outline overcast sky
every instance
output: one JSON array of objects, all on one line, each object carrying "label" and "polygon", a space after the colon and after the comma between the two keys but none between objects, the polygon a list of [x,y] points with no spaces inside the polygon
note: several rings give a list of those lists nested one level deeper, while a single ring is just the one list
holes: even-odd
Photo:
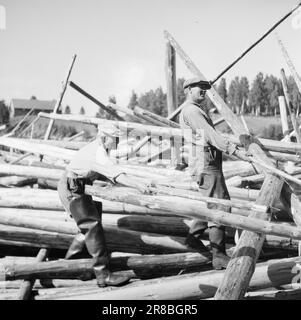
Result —
[{"label": "overcast sky", "polygon": [[[220,71],[297,4],[297,0],[137,0],[0,0],[0,4],[6,9],[6,30],[0,30],[0,97],[9,102],[11,98],[28,98],[34,94],[40,99],[57,99],[61,85],[74,52],[78,55],[72,74],[71,79],[104,103],[108,100],[109,95],[115,94],[119,105],[127,105],[132,90],[141,93],[161,85],[165,91],[165,43],[162,31],[168,30],[190,56],[208,79],[213,79]],[[274,35],[272,34],[226,74],[227,83],[235,76],[247,76],[251,81],[259,71],[278,76],[283,66],[289,74]],[[290,16],[277,30],[289,53],[297,69],[301,74],[301,28],[297,28]],[[88,114],[95,114],[96,109],[93,104],[69,87],[62,104],[69,104],[73,113],[79,112],[80,106],[84,106]],[[177,62],[177,76],[186,78],[191,76],[178,57]]]}]

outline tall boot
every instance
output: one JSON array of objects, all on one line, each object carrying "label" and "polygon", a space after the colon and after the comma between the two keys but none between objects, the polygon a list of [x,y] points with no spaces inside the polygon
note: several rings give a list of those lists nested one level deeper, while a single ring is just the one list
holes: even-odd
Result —
[{"label": "tall boot", "polygon": [[226,254],[225,247],[225,227],[221,226],[217,227],[218,226],[211,226],[209,232],[209,237],[211,246],[212,254],[212,264],[213,268],[217,270],[226,269],[227,266],[230,259]]},{"label": "tall boot", "polygon": [[130,277],[118,274],[112,273],[108,270],[107,266],[103,264],[104,265],[98,264],[100,265],[94,266],[94,270],[96,277],[97,281],[97,285],[100,287],[113,286],[120,286],[125,284],[130,281]]},{"label": "tall boot", "polygon": [[80,233],[78,233],[74,238],[65,256],[65,259],[71,259],[76,256],[76,254],[80,253],[83,251],[85,244],[85,238],[84,234]]},{"label": "tall boot", "polygon": [[109,257],[101,221],[101,216],[102,212],[101,203],[94,203],[91,196],[83,195],[73,199],[70,203],[70,210],[80,230],[85,236],[85,242],[87,249],[93,260],[93,268],[97,281],[98,286],[102,287],[109,286],[119,286],[129,281],[130,278],[126,276],[118,276],[111,273],[108,268],[109,261]]},{"label": "tall boot", "polygon": [[207,223],[197,219],[195,219],[192,224],[190,228],[189,232],[185,240],[185,244],[189,247],[196,251],[200,253],[208,252],[209,251],[202,241],[201,238],[204,232],[207,228]]}]

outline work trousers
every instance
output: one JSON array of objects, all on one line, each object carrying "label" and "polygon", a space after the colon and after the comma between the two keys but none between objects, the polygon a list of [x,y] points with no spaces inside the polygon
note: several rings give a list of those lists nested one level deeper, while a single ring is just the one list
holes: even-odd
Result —
[{"label": "work trousers", "polygon": [[[230,199],[230,197],[226,186],[225,179],[223,175],[222,169],[213,168],[213,169],[209,168],[205,168],[200,174],[197,180],[199,187],[200,192],[203,196],[221,199]],[[204,231],[207,227],[212,227],[214,226],[220,228],[225,228],[221,226],[212,222],[206,222],[198,219],[194,219],[189,231],[189,233],[196,237],[201,236]],[[206,206],[210,209],[214,209],[221,210],[227,212],[231,212],[231,207],[219,204],[212,204],[210,203]]]},{"label": "work trousers", "polygon": [[108,253],[101,220],[102,210],[102,202],[94,202],[91,196],[84,193],[85,184],[88,182],[84,179],[71,178],[67,177],[67,172],[65,172],[58,183],[58,193],[61,201],[65,209],[75,221],[80,231],[85,237],[85,242],[87,249],[93,260],[93,266],[104,265],[108,265]]}]

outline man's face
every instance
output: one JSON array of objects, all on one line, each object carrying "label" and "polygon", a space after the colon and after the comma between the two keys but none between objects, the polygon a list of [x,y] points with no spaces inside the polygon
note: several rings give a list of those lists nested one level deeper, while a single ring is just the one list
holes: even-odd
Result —
[{"label": "man's face", "polygon": [[192,101],[193,101],[199,104],[205,99],[206,90],[203,89],[199,86],[193,86],[189,87],[189,95]]}]

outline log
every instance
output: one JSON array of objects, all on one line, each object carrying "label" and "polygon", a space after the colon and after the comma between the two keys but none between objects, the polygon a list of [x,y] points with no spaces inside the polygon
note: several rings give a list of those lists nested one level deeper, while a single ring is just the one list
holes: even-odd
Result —
[{"label": "log", "polygon": [[115,111],[108,107],[104,105],[90,94],[88,93],[73,82],[71,80],[69,83],[70,87],[71,87],[83,95],[91,101],[93,102],[109,114],[110,114],[115,118],[119,120],[123,121],[124,119],[118,115]]},{"label": "log", "polygon": [[6,164],[0,164],[0,175],[14,175],[26,177],[30,177],[47,179],[54,180],[59,180],[63,174],[63,170],[55,169],[41,168],[29,166],[16,165]]},{"label": "log", "polygon": [[[102,222],[104,229],[109,228],[118,228],[135,231],[182,237],[186,236],[191,225],[192,221],[191,219],[175,217],[162,217],[145,215],[147,216],[110,214],[104,213],[102,215]],[[49,220],[53,223],[54,222],[60,223],[62,221],[69,222],[71,226],[76,226],[72,218],[68,217],[68,215],[62,211],[33,210],[5,208],[1,208],[1,213],[11,217],[13,216],[26,218],[30,219],[35,218]],[[292,239],[273,236],[267,236],[265,243],[266,248],[272,248],[296,251],[299,242]],[[233,243],[234,229],[230,228],[227,228],[227,242]],[[206,231],[202,239],[208,240],[208,232]]]},{"label": "log", "polygon": [[[179,237],[172,237],[148,233],[143,233],[132,231],[122,230],[115,228],[106,228],[105,233],[108,249],[110,252],[114,251],[131,253],[148,254],[176,253],[194,251],[186,247],[185,243],[185,238]],[[18,242],[22,242],[22,246],[28,245],[28,247],[33,247],[55,249],[68,249],[75,235],[58,233],[26,228],[15,227],[0,224],[0,236],[2,243],[6,244],[6,240],[10,241],[14,241],[15,245]]]},{"label": "log", "polygon": [[26,112],[26,114],[22,119],[22,120],[18,122],[18,123],[14,128],[8,135],[9,136],[14,135],[21,126],[23,123],[27,123],[25,122],[27,118],[31,115],[34,110],[34,108],[31,108],[27,114]]},{"label": "log", "polygon": [[[148,280],[140,281],[124,287],[103,292],[101,289],[88,290],[80,292],[75,292],[70,295],[66,292],[61,295],[56,295],[44,297],[48,299],[79,300],[144,300],[181,300],[204,299],[212,297],[215,293],[220,282],[224,275],[224,271],[207,271],[209,272],[193,273],[186,275],[173,276],[162,279]],[[257,264],[255,271],[249,286],[249,290],[255,290],[279,286],[291,283],[296,276],[297,270],[297,265],[301,262],[300,257],[287,259],[273,260],[268,262]]]},{"label": "log", "polygon": [[[56,114],[58,111],[60,107],[65,93],[67,88],[69,79],[75,62],[77,55],[75,55],[77,54],[73,55],[71,63],[69,67],[65,78],[62,84],[62,88],[57,101],[55,105],[53,110],[53,114]],[[44,138],[44,140],[48,140],[50,136],[52,128],[54,123],[54,119],[51,119],[47,128]]]},{"label": "log", "polygon": [[[301,239],[301,228],[276,224],[267,222],[258,218],[240,216],[218,210],[212,210],[200,207],[200,201],[190,200],[178,197],[158,196],[139,195],[136,193],[131,193],[129,192],[121,194],[120,190],[114,190],[114,188],[94,188],[90,186],[86,186],[86,193],[96,196],[100,196],[104,199],[122,201],[132,204],[144,206],[150,208],[162,210],[183,216],[200,219],[206,221],[212,221],[218,224],[251,231],[264,234],[270,234],[293,238],[294,239]],[[258,201],[259,207],[254,207],[254,217],[266,214],[265,210],[261,210],[261,203]],[[259,200],[260,198],[261,194],[259,194]],[[273,189],[269,189],[270,192]],[[279,191],[279,197],[281,189]],[[269,185],[270,188],[273,186]]]},{"label": "log", "polygon": [[0,187],[21,187],[31,185],[31,186],[37,183],[37,179],[36,178],[26,177],[13,176],[15,175],[11,176],[5,177],[0,177]]},{"label": "log", "polygon": [[57,147],[48,145],[42,145],[30,142],[30,140],[14,138],[10,138],[0,137],[0,145],[28,152],[35,154],[40,154],[55,158],[61,159],[69,161],[72,159],[76,151]]},{"label": "log", "polygon": [[[126,130],[132,134],[134,133],[140,136],[147,136],[149,132],[154,136],[161,136],[164,138],[168,138],[173,137],[177,139],[182,139],[183,135],[181,129],[164,127],[153,126],[131,122],[106,120],[105,119],[95,118],[79,115],[71,115],[51,114],[40,112],[39,117],[51,118],[69,121],[76,121],[80,122],[105,126],[113,126],[118,128],[123,131],[127,131]],[[301,153],[301,144],[290,142],[291,143],[267,139],[260,138],[258,140],[262,146],[263,150],[281,152],[292,154]],[[232,135],[226,134],[221,134],[226,137],[232,142],[236,144],[241,146],[241,143],[238,137]],[[242,125],[239,120],[240,125]]]},{"label": "log", "polygon": [[31,155],[31,153],[26,153],[22,155],[18,157],[18,158],[11,161],[10,160],[10,164],[15,164],[21,161]]},{"label": "log", "polygon": [[[177,254],[147,255],[138,256],[120,257],[110,258],[110,265],[111,271],[134,270],[136,277],[143,278],[176,274],[182,270],[189,271],[195,271],[200,270],[211,262],[211,253],[206,253],[202,254],[198,253],[181,253]],[[6,281],[11,281],[19,279],[29,279],[33,278],[44,279],[74,279],[78,278],[84,273],[93,273],[93,263],[92,259],[78,259],[76,260],[60,260],[47,262],[20,264],[6,264],[0,273],[0,277]]]},{"label": "log", "polygon": [[301,142],[301,138],[299,129],[294,108],[294,106],[293,106],[289,95],[287,81],[284,69],[281,69],[281,77],[282,85],[285,97],[286,103],[287,104],[290,115],[290,116],[294,131],[295,131],[296,137],[297,142],[299,143]]},{"label": "log", "polygon": [[[35,195],[29,193],[17,197],[13,195],[3,196],[3,190],[0,190],[0,207],[7,208],[33,209],[40,210],[44,210],[65,211],[58,197],[57,192],[55,197],[48,198],[46,197],[39,197],[40,192]],[[121,202],[112,202],[104,199],[96,198],[94,199],[103,203],[103,211],[108,213],[117,214],[126,214],[145,215],[145,214],[161,216],[165,214],[163,211],[150,209],[133,205],[126,204]],[[49,190],[38,190],[41,191],[51,191]],[[11,190],[12,188],[8,189]]]},{"label": "log", "polygon": [[153,121],[157,122],[162,126],[177,128],[180,128],[180,125],[166,118],[162,117],[147,110],[143,109],[138,106],[135,106],[133,110],[134,114],[138,116],[139,115],[145,117],[145,116],[149,118]]},{"label": "log", "polygon": [[[283,96],[278,96],[279,107],[281,119],[282,130],[284,138],[286,138],[289,134],[290,133],[288,119],[287,114],[287,110],[286,106],[285,97]],[[286,139],[286,141],[290,141],[290,139]]]},{"label": "log", "polygon": [[176,109],[178,105],[177,96],[177,88],[176,67],[176,53],[174,49],[170,44],[169,42],[166,42],[166,49],[165,68],[165,72],[167,87],[167,105],[168,113],[169,115],[173,113]]},{"label": "log", "polygon": [[67,138],[65,141],[72,141],[80,137],[84,136],[85,132],[84,130],[81,131]]},{"label": "log", "polygon": [[42,145],[44,144],[45,145],[57,146],[57,147],[69,149],[74,150],[78,150],[86,145],[87,145],[88,142],[84,141],[78,141],[60,140],[48,140],[34,139],[30,139],[30,142],[35,143]]},{"label": "log", "polygon": [[[29,300],[31,296],[31,292],[35,282],[35,279],[30,279],[32,280],[25,280],[20,287],[18,294],[18,300]],[[46,259],[48,254],[48,250],[46,249],[40,249],[40,250],[36,258],[36,263],[38,263]]]},{"label": "log", "polygon": [[234,187],[241,187],[243,188],[247,186],[251,187],[259,183],[262,183],[264,179],[264,174],[258,174],[256,175],[249,176],[247,177],[235,176],[227,180],[226,183],[227,187],[231,186]]},{"label": "log", "polygon": [[301,81],[300,77],[297,72],[293,63],[289,56],[287,51],[284,45],[279,36],[279,35],[276,34],[278,42],[278,43],[281,48],[282,53],[293,77],[300,93],[301,93]]}]

